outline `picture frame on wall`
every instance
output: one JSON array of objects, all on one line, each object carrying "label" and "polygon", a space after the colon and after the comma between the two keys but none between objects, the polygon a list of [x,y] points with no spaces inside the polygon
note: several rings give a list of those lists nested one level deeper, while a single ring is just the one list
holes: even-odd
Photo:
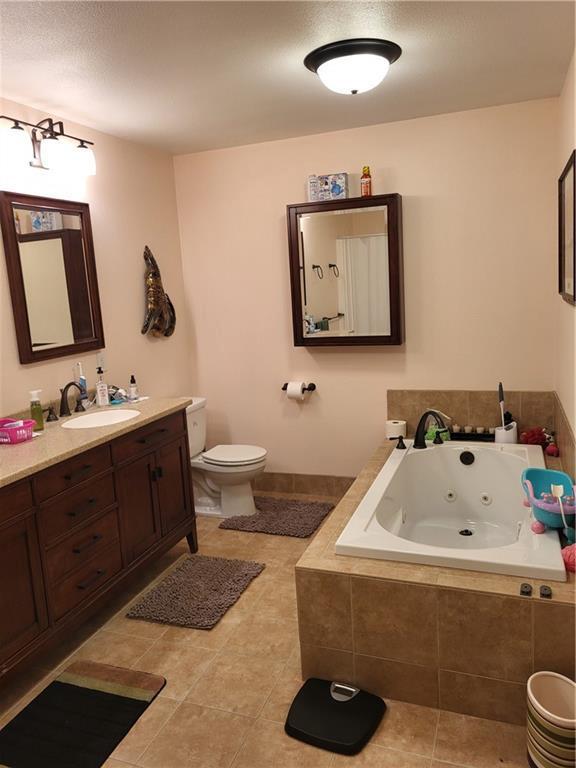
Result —
[{"label": "picture frame on wall", "polygon": [[558,186],[559,218],[559,262],[558,266],[559,292],[564,300],[571,304],[576,306],[576,166],[576,149],[571,155],[559,179]]}]

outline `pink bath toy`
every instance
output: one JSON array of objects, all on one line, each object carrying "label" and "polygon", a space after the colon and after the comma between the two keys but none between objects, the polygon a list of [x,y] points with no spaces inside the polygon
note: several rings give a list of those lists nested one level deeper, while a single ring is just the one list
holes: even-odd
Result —
[{"label": "pink bath toy", "polygon": [[563,548],[561,553],[567,571],[572,572],[576,572],[576,544],[572,544]]},{"label": "pink bath toy", "polygon": [[546,528],[546,527],[542,522],[535,520],[531,525],[531,529],[533,533],[537,534],[541,534],[545,532]]}]

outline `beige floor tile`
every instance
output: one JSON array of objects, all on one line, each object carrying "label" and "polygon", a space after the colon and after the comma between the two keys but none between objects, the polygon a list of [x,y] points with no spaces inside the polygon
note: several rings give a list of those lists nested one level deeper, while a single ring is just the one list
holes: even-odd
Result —
[{"label": "beige floor tile", "polygon": [[439,715],[438,710],[388,699],[386,713],[379,728],[371,740],[376,744],[389,748],[431,757],[433,752]]},{"label": "beige floor tile", "polygon": [[263,707],[260,717],[275,722],[284,723],[293,700],[300,689],[303,683],[299,673],[294,671],[287,666],[284,671],[275,682],[270,694]]},{"label": "beige floor tile", "polygon": [[205,708],[189,703],[183,703],[162,729],[139,760],[138,765],[147,768],[228,768],[243,742],[246,734],[253,721],[245,717],[214,709]]},{"label": "beige floor tile", "polygon": [[154,640],[158,639],[163,636],[167,629],[167,625],[136,619],[130,619],[125,616],[125,609],[120,614],[111,619],[105,626],[106,630],[117,632],[126,635]]},{"label": "beige floor tile", "polygon": [[232,607],[218,623],[212,629],[206,630],[193,629],[184,627],[168,626],[162,638],[163,640],[173,642],[180,642],[211,650],[220,650],[228,640],[231,634],[243,619],[233,613],[235,607]]},{"label": "beige floor tile", "polygon": [[215,653],[206,649],[197,647],[184,643],[159,640],[139,659],[137,666],[139,670],[161,675],[166,678],[167,684],[159,696],[183,700],[189,691],[214,657]]},{"label": "beige floor tile", "polygon": [[254,723],[248,735],[233,764],[233,768],[328,768],[332,765],[333,755],[291,738],[285,734],[282,724],[260,719]]},{"label": "beige floor tile", "polygon": [[135,763],[168,720],[174,713],[179,705],[177,701],[159,696],[155,700],[139,719],[112,754],[112,758],[129,763]]},{"label": "beige floor tile", "polygon": [[256,611],[259,617],[278,620],[287,619],[297,620],[296,590],[294,577],[288,579],[269,579],[256,606]]},{"label": "beige floor tile", "polygon": [[477,768],[524,768],[526,764],[526,735],[523,727],[441,711],[440,715],[434,754],[436,760]]},{"label": "beige floor tile", "polygon": [[410,754],[388,749],[372,744],[368,744],[358,755],[350,756],[336,755],[333,760],[332,764],[333,768],[346,768],[347,765],[351,768],[429,768],[429,759],[418,755]]},{"label": "beige floor tile", "polygon": [[433,760],[429,768],[466,768],[466,766],[458,765],[452,763],[448,763],[443,761]]},{"label": "beige floor tile", "polygon": [[126,766],[133,766],[134,764],[129,763],[112,758],[110,758],[103,764],[102,768],[126,768]]},{"label": "beige floor tile", "polygon": [[187,695],[186,701],[200,705],[224,710],[252,717],[258,716],[284,666],[284,661],[271,658],[267,659],[256,656],[235,654],[225,651],[217,655]]},{"label": "beige floor tile", "polygon": [[87,659],[91,661],[123,667],[133,667],[138,661],[152,646],[154,641],[147,638],[135,637],[106,630],[101,630],[83,645],[70,660]]},{"label": "beige floor tile", "polygon": [[264,618],[254,614],[251,620],[240,622],[231,635],[224,648],[231,652],[262,655],[266,657],[287,660],[293,652],[298,638],[297,622],[290,620],[277,620]]}]

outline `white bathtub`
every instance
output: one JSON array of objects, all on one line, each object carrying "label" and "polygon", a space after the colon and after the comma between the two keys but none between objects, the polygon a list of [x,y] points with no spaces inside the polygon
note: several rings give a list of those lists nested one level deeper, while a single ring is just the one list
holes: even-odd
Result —
[{"label": "white bathtub", "polygon": [[[406,450],[394,450],[336,542],[335,550],[337,554],[426,564],[544,579],[566,581],[566,575],[557,531],[537,535],[531,532],[531,511],[523,505],[524,496],[520,480],[523,469],[529,466],[544,467],[542,449],[533,446],[485,444],[454,442],[419,450],[413,448],[409,439]],[[473,454],[473,463],[466,465],[460,460],[464,451]]]}]

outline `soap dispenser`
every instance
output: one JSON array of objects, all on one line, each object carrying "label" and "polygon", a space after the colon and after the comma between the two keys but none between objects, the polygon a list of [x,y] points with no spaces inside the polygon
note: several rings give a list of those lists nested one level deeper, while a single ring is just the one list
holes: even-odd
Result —
[{"label": "soap dispenser", "polygon": [[98,381],[96,387],[96,402],[97,406],[102,407],[109,405],[109,393],[107,384],[103,380],[103,371],[101,367],[98,367],[97,370],[98,377]]}]

